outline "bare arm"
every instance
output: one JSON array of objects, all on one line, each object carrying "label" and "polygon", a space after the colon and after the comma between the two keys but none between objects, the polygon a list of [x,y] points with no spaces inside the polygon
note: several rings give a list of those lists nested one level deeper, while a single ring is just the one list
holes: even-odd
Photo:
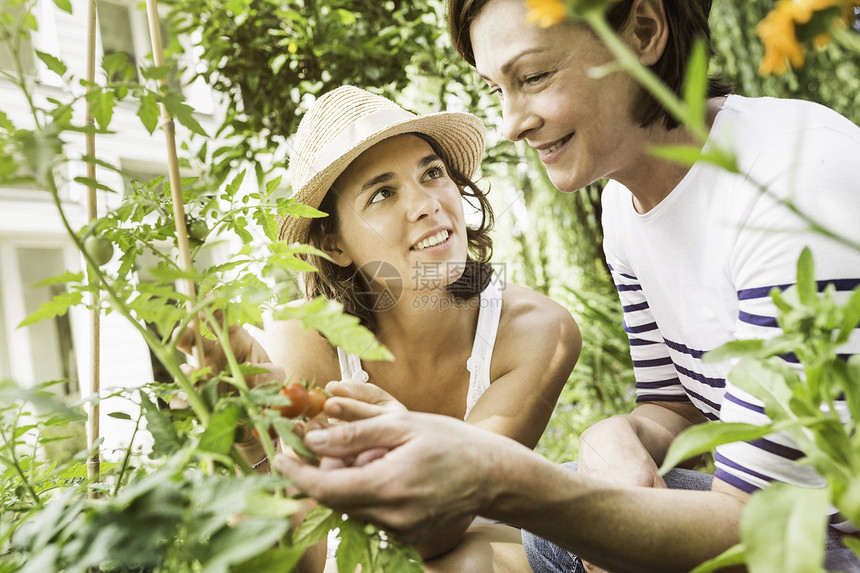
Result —
[{"label": "bare arm", "polygon": [[[304,491],[332,507],[379,522],[401,533],[408,540],[418,541],[468,515],[476,513],[521,526],[597,564],[615,571],[686,571],[739,541],[739,520],[746,496],[717,480],[712,492],[701,492],[606,485],[552,463],[516,442],[444,417],[413,413],[396,413],[334,427],[321,433],[308,433],[307,445],[322,455],[340,457],[373,448],[386,448],[388,453],[364,465],[327,471],[279,456],[275,465]],[[440,482],[436,475],[447,476]]]},{"label": "bare arm", "polygon": [[670,444],[680,432],[692,425],[706,421],[700,412],[689,402],[646,402],[639,405],[629,414],[615,416],[597,423],[583,433],[580,439],[579,464],[580,473],[599,479],[608,484],[666,487],[657,471],[664,458]]}]

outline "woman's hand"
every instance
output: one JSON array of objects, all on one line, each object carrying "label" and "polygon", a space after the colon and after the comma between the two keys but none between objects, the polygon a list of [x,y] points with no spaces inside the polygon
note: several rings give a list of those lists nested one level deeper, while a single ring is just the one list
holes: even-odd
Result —
[{"label": "woman's hand", "polygon": [[326,391],[331,395],[325,405],[325,413],[331,417],[346,421],[351,421],[373,417],[388,412],[404,412],[408,410],[405,406],[379,387],[370,383],[360,383],[346,380],[330,382],[326,387]]},{"label": "woman's hand", "polygon": [[[263,347],[245,329],[238,325],[228,326],[228,336],[232,353],[238,363],[252,365],[267,370],[267,372],[245,377],[245,381],[250,388],[266,382],[286,380],[286,375],[283,369],[272,362]],[[201,341],[204,354],[200,366],[184,365],[183,370],[187,375],[196,370],[208,367],[212,370],[209,378],[225,369],[228,365],[227,355],[219,342],[204,337]],[[177,346],[180,350],[189,355],[193,354],[195,343],[195,338],[193,330],[188,328],[179,335]],[[229,392],[232,388],[229,384],[223,383],[218,388],[218,392]],[[223,315],[222,311],[216,311],[215,318],[223,325]]]}]

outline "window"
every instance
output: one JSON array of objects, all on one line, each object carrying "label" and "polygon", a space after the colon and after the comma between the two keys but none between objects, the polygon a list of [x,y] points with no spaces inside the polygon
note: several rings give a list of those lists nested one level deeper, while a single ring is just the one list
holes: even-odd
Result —
[{"label": "window", "polygon": [[17,245],[13,243],[0,243],[0,330],[0,377],[13,380],[25,387],[48,381],[63,380],[62,384],[55,386],[63,395],[74,396],[79,394],[77,362],[71,324],[68,313],[21,328],[16,328],[22,320],[37,310],[45,303],[64,290],[64,285],[53,285],[34,287],[36,283],[60,274],[66,269],[64,250],[58,247]]},{"label": "window", "polygon": [[[152,65],[152,53],[147,16],[146,12],[131,5],[104,1],[99,1],[97,8],[99,28],[104,56],[119,53],[126,54],[129,63],[138,70],[143,66]],[[160,20],[162,43],[167,52],[171,46],[171,37],[164,21]],[[178,73],[173,73],[168,81],[169,86],[177,91],[182,92],[181,80]],[[137,77],[139,82],[144,78]]]}]

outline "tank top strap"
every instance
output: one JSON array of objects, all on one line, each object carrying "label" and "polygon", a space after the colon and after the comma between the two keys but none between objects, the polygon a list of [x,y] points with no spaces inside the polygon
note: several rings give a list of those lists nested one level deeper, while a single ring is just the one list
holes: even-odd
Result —
[{"label": "tank top strap", "polygon": [[493,276],[485,290],[481,293],[478,322],[471,355],[467,361],[467,368],[470,373],[469,387],[467,396],[466,413],[466,418],[482,394],[489,388],[491,383],[490,370],[492,357],[500,320],[502,305],[502,290],[497,277]]},{"label": "tank top strap", "polygon": [[351,379],[356,382],[365,383],[369,380],[369,374],[363,370],[360,359],[357,355],[346,351],[340,347],[336,347],[341,374],[341,380]]}]

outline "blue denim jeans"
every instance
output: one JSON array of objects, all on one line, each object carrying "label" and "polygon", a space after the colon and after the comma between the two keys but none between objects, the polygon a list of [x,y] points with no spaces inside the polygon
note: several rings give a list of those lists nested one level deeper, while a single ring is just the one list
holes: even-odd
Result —
[{"label": "blue denim jeans", "polygon": [[[523,543],[530,566],[535,573],[587,573],[578,557],[550,542],[523,530],[522,535]],[[829,571],[842,571],[846,573],[860,573],[860,562],[854,554],[841,543],[839,533],[828,527],[825,568]],[[681,469],[673,469],[663,477],[669,489],[702,490],[710,490],[713,476],[704,473]],[[563,464],[576,472],[577,462]]]}]

